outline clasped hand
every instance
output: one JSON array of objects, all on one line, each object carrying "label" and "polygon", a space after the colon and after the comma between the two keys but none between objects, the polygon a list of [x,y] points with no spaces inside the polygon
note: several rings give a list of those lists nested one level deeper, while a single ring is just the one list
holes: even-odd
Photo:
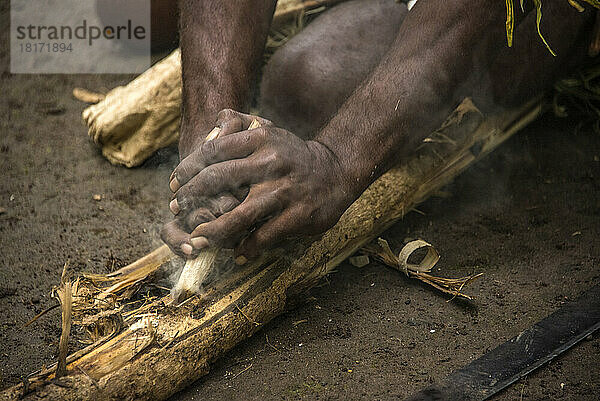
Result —
[{"label": "clasped hand", "polygon": [[[347,189],[337,156],[318,141],[304,140],[264,119],[230,110],[219,112],[217,125],[221,130],[217,138],[197,145],[176,167],[170,178],[170,187],[174,194],[169,206],[175,218],[164,226],[161,236],[174,252],[185,257],[195,257],[204,247],[215,246],[235,249],[236,260],[241,262],[257,257],[260,253],[287,238],[307,234],[319,234],[334,225],[354,198]],[[247,129],[255,118],[260,122],[260,128]]]}]

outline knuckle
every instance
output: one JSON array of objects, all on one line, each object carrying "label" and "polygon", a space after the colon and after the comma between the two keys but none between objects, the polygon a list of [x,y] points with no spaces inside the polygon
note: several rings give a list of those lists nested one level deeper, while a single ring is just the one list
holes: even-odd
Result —
[{"label": "knuckle", "polygon": [[267,140],[269,137],[269,130],[264,127],[260,127],[250,130],[251,134],[252,135],[256,138],[260,140]]},{"label": "knuckle", "polygon": [[237,116],[233,118],[232,118],[230,123],[229,126],[229,133],[239,132],[239,131],[243,130],[243,122],[241,118]]},{"label": "knuckle", "polygon": [[200,181],[208,187],[213,183],[220,182],[224,177],[224,175],[221,167],[217,167],[212,165],[204,169],[200,176],[198,181]]},{"label": "knuckle", "polygon": [[270,152],[263,156],[262,160],[263,168],[268,176],[272,176],[276,175],[280,172],[281,168],[281,160],[276,152]]},{"label": "knuckle", "polygon": [[214,214],[209,210],[205,208],[200,208],[195,211],[188,216],[187,221],[187,227],[191,230],[195,229],[198,225],[214,220],[215,218]]},{"label": "knuckle", "polygon": [[234,117],[237,116],[237,112],[236,112],[232,109],[228,108],[222,110],[218,112],[217,116],[217,120],[220,124],[221,123]]},{"label": "knuckle", "polygon": [[243,130],[243,121],[238,117],[234,117],[223,121],[220,125],[221,131],[218,137],[221,137],[232,134]]},{"label": "knuckle", "polygon": [[268,151],[262,152],[257,158],[257,163],[261,169],[267,177],[276,177],[282,176],[285,172],[285,166],[286,164],[281,154],[275,149],[269,149]]},{"label": "knuckle", "polygon": [[214,207],[213,213],[222,214],[226,213],[234,209],[239,203],[234,197],[230,196],[222,196],[215,202]]},{"label": "knuckle", "polygon": [[226,108],[219,111],[218,116],[220,117],[224,117],[231,116],[235,114],[235,112],[233,109],[229,108]]},{"label": "knuckle", "polygon": [[212,141],[207,141],[203,143],[200,150],[204,160],[208,161],[212,160],[216,157],[217,151],[216,140],[210,140]]},{"label": "knuckle", "polygon": [[192,184],[187,184],[178,190],[176,194],[177,204],[179,208],[180,212],[185,211],[191,206],[190,198],[191,198]]},{"label": "knuckle", "polygon": [[188,158],[186,158],[176,167],[174,171],[174,175],[178,180],[180,184],[189,180],[190,176],[190,171],[191,169],[189,163]]},{"label": "knuckle", "polygon": [[192,208],[201,204],[207,195],[206,192],[206,188],[210,188],[212,183],[217,182],[218,170],[209,166],[183,186],[178,190],[175,196],[180,210],[186,212],[190,212]]}]

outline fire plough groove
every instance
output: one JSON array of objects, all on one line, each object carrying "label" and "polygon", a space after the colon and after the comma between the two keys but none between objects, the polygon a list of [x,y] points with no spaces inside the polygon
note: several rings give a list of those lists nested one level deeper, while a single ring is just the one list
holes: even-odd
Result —
[{"label": "fire plough groove", "polygon": [[[49,366],[29,376],[26,382],[5,390],[0,399],[33,399],[39,396],[62,400],[105,399],[165,399],[208,372],[209,365],[231,348],[282,312],[288,299],[298,295],[346,259],[368,244],[431,194],[437,191],[470,165],[491,151],[539,115],[547,105],[537,98],[520,107],[491,116],[484,116],[469,99],[465,99],[441,128],[424,141],[418,152],[401,165],[389,171],[372,184],[344,214],[336,225],[318,238],[305,239],[265,254],[241,268],[229,269],[205,288],[202,295],[190,298],[178,307],[165,305],[169,296],[145,299],[140,306],[127,305],[129,296],[173,257],[168,248],[163,246],[128,266],[108,275],[84,275],[72,283],[73,324],[85,327],[94,343],[66,358],[67,375],[55,380],[55,366]],[[217,268],[232,261],[224,256],[216,264]],[[450,294],[460,292],[460,283]],[[384,252],[378,256],[387,263]]]}]

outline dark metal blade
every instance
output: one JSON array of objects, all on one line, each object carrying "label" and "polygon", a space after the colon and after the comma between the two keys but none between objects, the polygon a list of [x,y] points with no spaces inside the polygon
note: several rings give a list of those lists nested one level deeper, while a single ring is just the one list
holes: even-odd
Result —
[{"label": "dark metal blade", "polygon": [[596,286],[579,297],[576,301],[570,302],[525,331],[459,370],[454,372],[444,380],[429,387],[413,395],[407,401],[457,400],[472,401],[480,401],[488,398],[551,360],[600,328],[600,286]]}]

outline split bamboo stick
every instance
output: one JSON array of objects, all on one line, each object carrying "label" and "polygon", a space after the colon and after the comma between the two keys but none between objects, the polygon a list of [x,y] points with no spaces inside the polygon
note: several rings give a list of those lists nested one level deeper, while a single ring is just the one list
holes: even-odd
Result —
[{"label": "split bamboo stick", "polygon": [[398,221],[410,210],[473,163],[487,154],[540,114],[543,108],[540,101],[533,101],[521,107],[485,119],[468,99],[452,115],[441,131],[432,135],[415,154],[401,165],[389,171],[372,184],[344,214],[336,225],[314,241],[307,240],[292,243],[224,276],[210,287],[202,297],[192,298],[181,308],[158,307],[153,313],[138,318],[135,322],[111,339],[68,358],[68,375],[60,378],[60,386],[52,383],[54,369],[48,369],[31,377],[27,382],[5,390],[0,396],[2,400],[33,399],[42,398],[60,400],[165,399],[208,372],[210,364],[242,340],[283,311],[287,300],[307,288],[337,265]]}]

